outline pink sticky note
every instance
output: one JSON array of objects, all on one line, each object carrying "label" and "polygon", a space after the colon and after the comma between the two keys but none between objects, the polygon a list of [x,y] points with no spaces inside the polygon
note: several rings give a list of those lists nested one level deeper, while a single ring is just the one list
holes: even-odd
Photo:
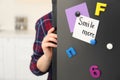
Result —
[{"label": "pink sticky note", "polygon": [[65,11],[67,18],[68,23],[70,31],[71,32],[73,32],[74,27],[76,19],[75,13],[78,11],[81,13],[79,14],[89,17],[89,14],[86,2],[83,3],[79,4],[75,6],[69,8],[65,10]]}]

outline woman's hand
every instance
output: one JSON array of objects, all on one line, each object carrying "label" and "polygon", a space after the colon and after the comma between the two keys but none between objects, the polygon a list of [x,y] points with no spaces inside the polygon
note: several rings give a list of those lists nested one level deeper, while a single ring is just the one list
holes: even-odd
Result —
[{"label": "woman's hand", "polygon": [[55,29],[53,28],[51,28],[48,32],[46,36],[44,38],[42,42],[42,48],[44,53],[39,59],[37,62],[37,66],[40,71],[45,72],[47,71],[51,63],[53,51],[54,50],[52,49],[57,47],[57,34],[54,33]]},{"label": "woman's hand", "polygon": [[56,48],[57,46],[57,34],[54,33],[55,29],[56,28],[51,28],[48,32],[46,36],[44,38],[42,42],[42,48],[45,56],[46,55],[48,57],[52,57],[52,52],[53,48]]}]

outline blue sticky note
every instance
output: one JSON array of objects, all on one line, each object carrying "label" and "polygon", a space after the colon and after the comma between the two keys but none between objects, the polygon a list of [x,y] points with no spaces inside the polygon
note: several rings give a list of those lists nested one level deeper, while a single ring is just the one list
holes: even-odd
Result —
[{"label": "blue sticky note", "polygon": [[83,3],[79,4],[75,6],[69,8],[65,10],[65,11],[67,18],[68,23],[70,31],[71,32],[73,32],[74,27],[76,19],[76,15],[75,15],[77,11],[79,11],[81,16],[82,15],[89,17],[89,14],[86,2]]}]

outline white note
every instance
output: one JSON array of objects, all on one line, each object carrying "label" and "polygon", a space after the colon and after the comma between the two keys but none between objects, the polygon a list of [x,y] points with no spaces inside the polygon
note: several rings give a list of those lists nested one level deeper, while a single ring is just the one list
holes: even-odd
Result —
[{"label": "white note", "polygon": [[81,15],[80,16],[76,18],[75,26],[73,32],[73,36],[72,34],[73,37],[83,41],[91,44],[91,40],[95,40],[96,34],[97,34],[97,30],[99,25],[99,20],[98,20],[88,17]]}]

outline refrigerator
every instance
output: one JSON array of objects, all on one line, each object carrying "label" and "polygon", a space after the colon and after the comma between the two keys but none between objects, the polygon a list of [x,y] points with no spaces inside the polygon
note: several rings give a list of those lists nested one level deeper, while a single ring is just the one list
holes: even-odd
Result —
[{"label": "refrigerator", "polygon": [[57,55],[53,56],[57,58],[53,59],[56,61],[55,72],[53,75],[55,78],[55,80],[120,80],[120,29],[120,1],[118,0],[55,0],[57,1],[56,10],[56,20],[58,39]]}]

